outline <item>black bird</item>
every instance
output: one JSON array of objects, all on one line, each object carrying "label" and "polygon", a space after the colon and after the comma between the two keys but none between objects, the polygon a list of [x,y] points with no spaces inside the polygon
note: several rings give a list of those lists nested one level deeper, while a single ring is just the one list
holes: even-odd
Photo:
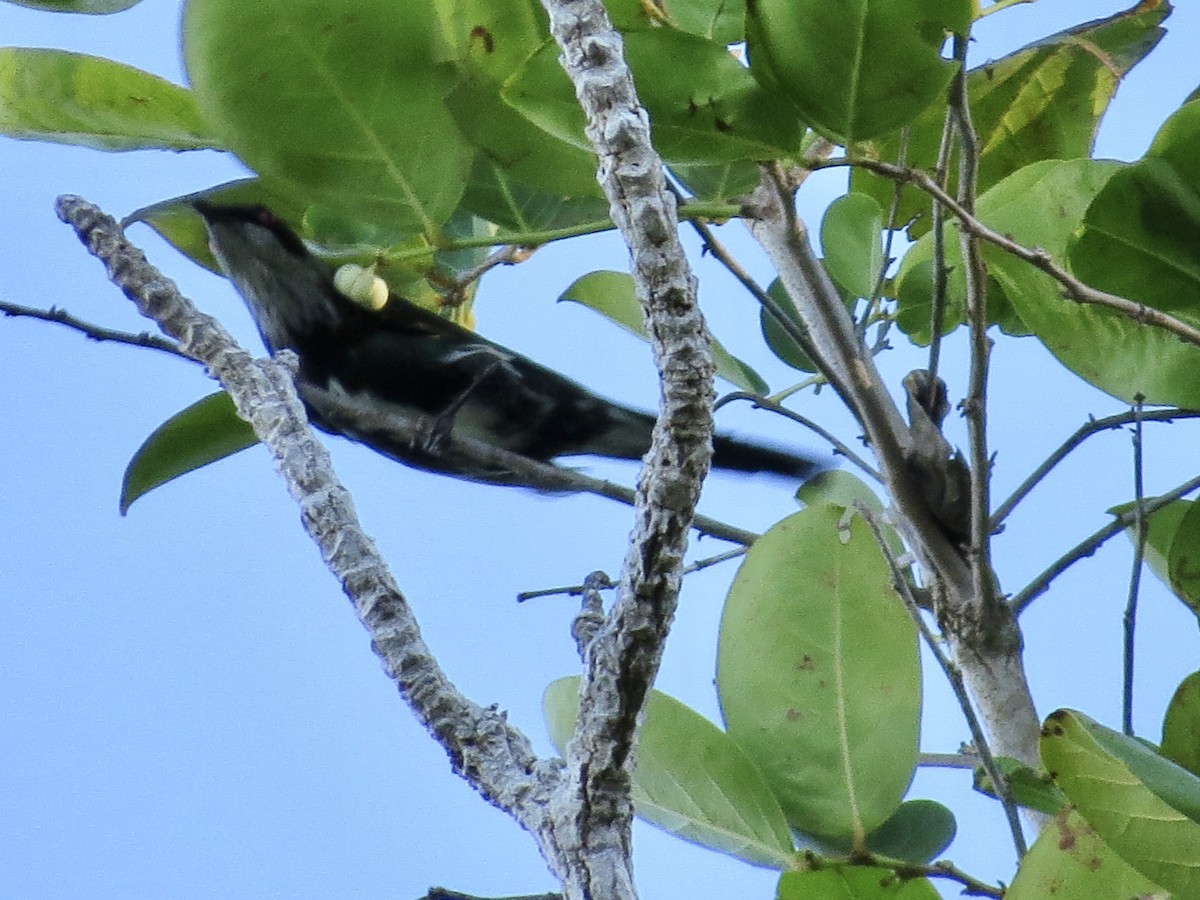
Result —
[{"label": "black bird", "polygon": [[[601,398],[577,383],[392,293],[375,310],[351,299],[335,287],[333,267],[311,254],[300,238],[264,206],[217,206],[200,200],[194,204],[205,222],[214,256],[245,300],[269,351],[293,350],[299,358],[298,389],[312,422],[327,432],[343,434],[405,464],[466,479],[499,484],[528,485],[527,478],[501,464],[455,453],[450,438],[468,438],[542,462],[578,453],[639,460],[649,449],[653,417]],[[828,466],[828,461],[718,435],[714,441],[714,467],[803,478]],[[410,426],[400,435],[387,423],[399,420]],[[413,420],[424,423],[422,437],[414,438]]]}]

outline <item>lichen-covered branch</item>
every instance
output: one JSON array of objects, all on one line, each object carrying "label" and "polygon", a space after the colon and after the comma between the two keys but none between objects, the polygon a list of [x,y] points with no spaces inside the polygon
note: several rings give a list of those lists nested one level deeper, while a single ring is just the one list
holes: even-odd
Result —
[{"label": "lichen-covered branch", "polygon": [[695,302],[696,284],[678,237],[675,200],[666,187],[662,162],[650,144],[649,119],[639,103],[623,55],[621,38],[612,28],[601,0],[543,0],[563,64],[586,116],[588,136],[599,159],[599,181],[609,201],[611,215],[630,249],[631,266],[660,377],[661,405],[653,441],[639,480],[634,530],[622,570],[618,595],[608,618],[587,647],[577,730],[568,752],[567,776],[574,789],[556,797],[562,829],[575,828],[580,841],[566,871],[559,871],[567,898],[635,896],[630,855],[630,825],[633,811],[630,793],[638,721],[661,660],[662,649],[676,608],[688,529],[711,456],[713,373],[705,326]]}]

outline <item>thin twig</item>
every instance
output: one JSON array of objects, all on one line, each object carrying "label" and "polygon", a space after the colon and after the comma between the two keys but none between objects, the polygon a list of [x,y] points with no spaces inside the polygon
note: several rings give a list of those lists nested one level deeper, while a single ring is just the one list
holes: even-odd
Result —
[{"label": "thin twig", "polygon": [[876,515],[861,502],[855,501],[853,506],[869,527],[888,565],[893,584],[925,642],[945,676],[957,700],[966,722],[980,763],[991,780],[1001,801],[1018,855],[1023,856],[1027,850],[1016,803],[1012,796],[1011,788],[992,753],[982,726],[976,715],[959,668],[943,651],[940,638],[931,631],[901,567],[892,552]]},{"label": "thin twig", "polygon": [[[970,520],[970,560],[975,602],[989,620],[996,605],[995,577],[991,566],[990,500],[991,466],[987,436],[987,386],[991,341],[987,334],[988,318],[986,271],[977,237],[965,229],[960,231],[960,249],[964,264],[966,308],[970,339],[970,368],[967,394],[963,404],[969,434],[971,511]],[[978,153],[977,138],[971,121],[966,67],[969,33],[953,35],[954,56],[959,65],[950,93],[949,111],[956,133],[959,155],[957,198],[959,206],[969,214],[974,215],[978,177]],[[1023,837],[1017,844],[1024,853]]]},{"label": "thin twig", "polygon": [[952,212],[967,232],[1028,263],[1048,275],[1061,285],[1066,296],[1073,301],[1105,307],[1128,317],[1139,323],[1160,328],[1174,334],[1185,342],[1200,346],[1200,329],[1174,316],[1144,304],[1088,286],[1056,263],[1048,252],[1039,248],[1029,248],[989,227],[964,208],[923,171],[899,167],[886,162],[863,159],[833,159],[816,165],[820,167],[856,166],[886,177],[907,182],[930,194]]},{"label": "thin twig", "polygon": [[[931,391],[936,384],[940,365],[940,356],[947,299],[947,270],[945,253],[944,206],[935,200],[931,204],[931,218],[933,249],[933,263],[930,320],[930,340],[928,368],[930,375],[929,383]],[[946,114],[933,176],[938,184],[944,189],[947,183],[949,158],[953,144],[953,112],[948,108]],[[896,181],[897,190],[902,190],[903,182]]]},{"label": "thin twig", "polygon": [[1200,410],[1165,409],[1138,413],[1129,411],[1090,421],[1081,426],[1037,467],[994,512],[991,521],[991,528],[994,534],[1020,502],[1047,476],[1052,469],[1089,437],[1100,432],[1117,428],[1134,421],[1149,422],[1155,421],[1170,422],[1175,420],[1200,417]]},{"label": "thin twig", "polygon": [[164,337],[146,332],[136,334],[112,329],[94,324],[78,318],[56,306],[45,309],[25,306],[0,300],[0,312],[9,317],[27,317],[64,325],[81,333],[93,340],[100,342],[113,342],[161,351],[191,361],[196,361],[181,350],[176,342]]},{"label": "thin twig", "polygon": [[[706,222],[698,219],[692,219],[688,222],[703,242],[703,251],[713,256],[756,300],[775,322],[797,345],[811,359],[816,351],[808,334],[796,321],[794,316],[788,315],[774,298],[756,282],[726,248]],[[671,185],[671,189],[680,197],[678,189]]]},{"label": "thin twig", "polygon": [[499,248],[478,264],[458,274],[454,279],[454,286],[457,291],[461,292],[493,268],[503,265],[514,265],[528,260],[538,248],[516,245],[509,245]]},{"label": "thin twig", "polygon": [[1134,409],[1135,417],[1132,437],[1134,477],[1135,512],[1136,516],[1134,550],[1126,607],[1123,620],[1124,634],[1122,709],[1123,730],[1126,735],[1133,736],[1133,700],[1136,621],[1139,591],[1148,531],[1144,502],[1143,434],[1141,415],[1143,399],[1140,393],[1135,399]]},{"label": "thin twig", "polygon": [[918,765],[933,768],[945,768],[974,769],[979,766],[980,762],[978,755],[959,752],[961,753],[919,753]]},{"label": "thin twig", "polygon": [[[866,330],[880,312],[883,305],[883,294],[888,272],[894,262],[892,255],[900,203],[903,193],[903,185],[895,183],[893,189],[885,224],[885,234],[880,268],[867,307],[862,316],[859,334],[865,339]],[[894,319],[893,315],[884,315],[874,343],[875,347],[874,352],[881,352],[886,346],[887,333]],[[906,126],[901,129],[899,147],[897,157],[897,165],[906,166],[910,128]]]},{"label": "thin twig", "polygon": [[[691,574],[704,569],[745,555],[749,551],[749,546],[741,546],[696,561],[686,566],[681,570],[683,575]],[[539,598],[553,596],[578,596],[583,594],[588,586],[582,584],[546,588],[520,592],[516,598],[518,603]]]},{"label": "thin twig", "polygon": [[[1114,521],[1096,531],[1061,556],[1039,574],[1024,588],[1012,597],[1010,601],[1014,614],[1018,616],[1039,596],[1046,591],[1054,579],[1079,560],[1090,556],[1107,541],[1136,522],[1138,513],[1136,509],[1115,516]],[[1143,514],[1147,517],[1172,502],[1200,488],[1200,475],[1187,481],[1170,491],[1144,503]]]}]

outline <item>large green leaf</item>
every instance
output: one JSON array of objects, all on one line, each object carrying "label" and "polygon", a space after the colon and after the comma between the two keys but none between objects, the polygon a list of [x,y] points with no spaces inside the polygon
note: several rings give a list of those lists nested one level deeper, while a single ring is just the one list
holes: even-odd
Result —
[{"label": "large green leaf", "polygon": [[[990,244],[983,249],[989,275],[988,318],[1013,331],[1012,321],[1036,335],[1066,367],[1096,387],[1129,404],[1140,394],[1145,402],[1191,408],[1200,405],[1200,349],[1159,328],[1148,327],[1120,313],[1094,305],[1067,301],[1057,282]],[[1120,175],[1120,163],[1088,160],[1048,161],[1026,167],[988,190],[977,202],[977,216],[995,230],[1028,247],[1040,248],[1064,265],[1068,244],[1094,199]],[[898,275],[898,324],[918,342],[929,340],[928,264],[932,254],[931,235],[926,235],[909,251]],[[962,321],[964,292],[961,257],[952,229],[947,231],[947,263],[953,268],[948,279],[947,331]],[[909,291],[908,278],[921,279],[922,290]],[[1072,266],[1077,264],[1078,255],[1071,253]]]},{"label": "large green leaf", "polygon": [[1161,888],[1139,873],[1107,846],[1092,827],[1072,808],[1057,813],[1045,826],[1029,852],[1022,860],[1016,876],[1005,894],[1005,900],[1044,900],[1049,897],[1059,900],[1124,900],[1161,894]]},{"label": "large green leaf", "polygon": [[[655,148],[670,164],[720,164],[743,160],[771,159],[797,153],[805,130],[796,117],[780,111],[778,97],[760,85],[722,44],[669,28],[633,32],[625,36],[625,55],[636,82],[639,98],[649,112]],[[558,47],[549,41],[506,83],[503,96],[511,105],[558,140],[584,146],[583,115],[558,62]]]},{"label": "large green leaf", "polygon": [[0,133],[17,139],[49,141],[112,151],[158,148],[188,150],[221,146],[203,125],[190,91],[149,73],[106,59],[58,50],[8,47],[0,49]]},{"label": "large green leaf", "polygon": [[[1047,161],[1030,165],[1001,182],[978,198],[976,216],[996,231],[1009,235],[1026,246],[1041,247],[1060,260],[1065,256],[1067,243],[1087,207],[1118,164],[1079,160],[1070,162]],[[1016,284],[1031,304],[1049,306],[1051,314],[1064,311],[1053,308],[1067,305],[1058,286],[1047,277],[991,245],[982,246],[988,273],[988,319],[1010,333],[1028,333],[1029,329],[1011,300],[1008,284]],[[915,341],[924,345],[930,340],[933,239],[929,233],[916,242],[904,258],[896,277],[897,323]],[[964,322],[965,292],[964,268],[955,222],[945,227],[946,264],[948,268],[943,334],[953,330]]]},{"label": "large green leaf", "polygon": [[747,32],[751,71],[765,83],[775,86],[798,108],[809,124],[843,144],[882,135],[913,120],[948,87],[956,66],[940,56],[947,32],[966,33],[972,18],[972,0],[844,0],[835,4],[824,0],[754,0],[748,4]]},{"label": "large green leaf", "polygon": [[[767,783],[744,751],[712,722],[665,694],[653,690],[649,698],[639,736],[637,766],[633,776],[632,792],[637,814],[661,828],[680,837],[761,866],[780,869],[790,866],[794,849],[784,816]],[[551,739],[562,754],[573,733],[578,710],[579,678],[570,676],[551,683],[544,694],[543,707]]]},{"label": "large green leaf", "polygon": [[183,40],[188,73],[205,119],[226,145],[261,176],[284,183],[299,196],[363,220],[386,222],[395,228],[415,228],[433,236],[459,203],[474,152],[460,134],[443,101],[454,74],[432,4],[409,3],[399,6],[390,0],[349,0],[333,5],[317,0],[188,0],[184,11]]},{"label": "large green leaf", "polygon": [[729,592],[721,624],[717,684],[728,732],[744,747],[766,775],[793,826],[811,835],[861,849],[867,835],[896,812],[916,766],[921,690],[916,628],[892,587],[888,567],[868,527],[860,518],[834,506],[810,506],[775,525],[750,548]]},{"label": "large green leaf", "polygon": [[191,405],[158,427],[134,454],[125,471],[120,498],[120,513],[125,514],[133,502],[150,491],[182,475],[238,452],[256,443],[257,439],[249,425],[237,415],[231,399],[225,392],[217,392]]},{"label": "large green leaf", "polygon": [[609,205],[603,198],[592,196],[567,197],[524,185],[517,180],[510,170],[482,153],[477,159],[471,172],[462,204],[476,214],[509,231],[523,233],[565,228],[609,219]]},{"label": "large green leaf", "polygon": [[[1172,8],[1165,0],[1149,0],[1108,18],[1090,22],[1030,44],[1005,57],[972,69],[967,77],[972,119],[979,143],[978,189],[981,193],[1019,169],[1040,160],[1089,157],[1099,123],[1123,76],[1151,51],[1166,31],[1159,25]],[[943,128],[944,106],[931,105],[909,125],[904,157],[907,165],[928,171],[934,169]],[[929,231],[929,198],[912,186],[902,189],[896,222],[912,222],[908,233],[914,240]],[[894,183],[863,170],[852,172],[851,189],[871,194],[886,209],[892,200]],[[901,133],[894,132],[858,149],[875,158],[896,162],[900,155]],[[950,166],[951,191],[956,183],[956,166]]]},{"label": "large green leaf", "polygon": [[820,230],[821,244],[824,254],[824,265],[830,276],[844,294],[856,298],[871,298],[884,267],[882,242],[883,210],[873,198],[859,193],[849,193],[838,198],[828,207],[823,217]]},{"label": "large green leaf", "polygon": [[[512,107],[502,96],[503,85],[525,66],[526,60],[543,48],[552,48],[543,10],[535,0],[462,0],[453,4],[440,4],[438,8],[447,15],[442,26],[452,46],[458,74],[455,86],[446,97],[446,105],[464,136],[504,173],[505,179],[520,182],[540,192],[567,197],[601,198],[596,176],[597,159],[585,143],[553,139],[543,129]],[[568,79],[556,59],[542,74],[548,88],[575,105],[580,129],[583,122]]]},{"label": "large green leaf", "polygon": [[1153,752],[1141,742],[1107,729],[1080,713],[1062,709],[1045,720],[1040,747],[1042,759],[1061,788],[1101,839],[1138,872],[1181,897],[1200,897],[1200,778]]},{"label": "large green leaf", "polygon": [[[627,273],[611,271],[594,271],[580,277],[563,292],[558,299],[579,303],[594,310],[629,332],[645,340],[648,336],[644,326],[642,309],[636,295],[636,290],[632,277]],[[710,345],[717,374],[742,390],[758,394],[767,394],[768,386],[750,366],[728,352],[715,338],[710,338]]]},{"label": "large green leaf", "polygon": [[[1173,114],[1158,132],[1145,157],[1114,177],[1087,210],[1082,232],[1070,250],[1071,267],[1091,285],[1171,313],[1194,324],[1200,324],[1200,101],[1192,101]],[[1194,384],[1195,356],[1188,354],[1191,380]],[[1179,405],[1195,406],[1195,399]]]}]

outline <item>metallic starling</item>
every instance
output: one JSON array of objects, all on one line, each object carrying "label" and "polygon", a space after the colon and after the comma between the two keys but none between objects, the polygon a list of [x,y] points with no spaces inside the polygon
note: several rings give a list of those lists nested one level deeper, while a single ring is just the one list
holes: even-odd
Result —
[{"label": "metallic starling", "polygon": [[[599,397],[579,384],[395,294],[380,298],[374,309],[351,299],[335,287],[333,267],[311,254],[301,239],[269,210],[258,206],[218,206],[201,201],[194,204],[207,226],[211,249],[225,273],[242,295],[270,352],[292,350],[298,357],[297,387],[313,425],[362,443],[406,465],[482,482],[529,486],[526,478],[502,465],[453,452],[454,439],[467,438],[541,462],[578,453],[638,460],[649,450],[654,417]],[[828,460],[717,435],[714,440],[714,467],[802,479],[830,465]],[[402,435],[386,424],[400,420],[411,425]]]}]

